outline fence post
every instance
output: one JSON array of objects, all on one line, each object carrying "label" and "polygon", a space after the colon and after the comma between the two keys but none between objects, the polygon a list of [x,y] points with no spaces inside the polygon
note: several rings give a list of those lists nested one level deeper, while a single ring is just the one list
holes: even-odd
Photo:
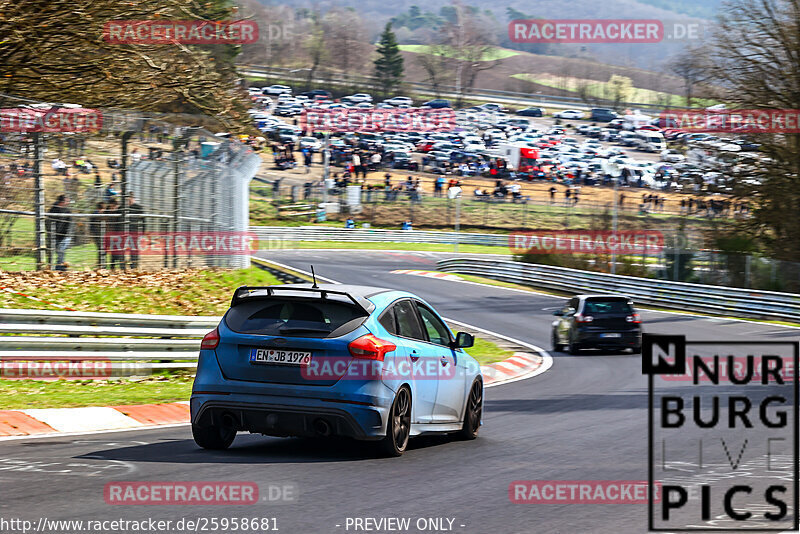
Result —
[{"label": "fence post", "polygon": [[182,151],[174,147],[173,151],[174,169],[173,212],[172,227],[173,225],[173,268],[178,268],[178,250],[176,240],[178,230],[179,232],[180,216],[180,198],[181,159]]},{"label": "fence post", "polygon": [[[121,140],[121,158],[120,177],[121,181],[120,188],[120,194],[121,198],[120,211],[122,219],[122,228],[123,236],[127,236],[129,229],[129,213],[127,197],[128,195],[128,142],[135,132],[130,130],[123,133]],[[122,254],[122,264],[121,269],[127,270],[126,253],[123,247]],[[112,268],[114,267],[113,254],[112,256]]]},{"label": "fence post", "polygon": [[46,240],[45,202],[43,181],[41,170],[43,151],[41,134],[37,132],[32,134],[34,146],[34,197],[35,229],[35,256],[36,270],[44,270],[44,251],[47,245]]}]

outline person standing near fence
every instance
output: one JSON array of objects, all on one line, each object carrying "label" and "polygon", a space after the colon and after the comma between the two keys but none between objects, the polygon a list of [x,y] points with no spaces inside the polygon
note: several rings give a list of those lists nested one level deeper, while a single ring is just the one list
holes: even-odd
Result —
[{"label": "person standing near fence", "polygon": [[106,206],[104,202],[97,202],[95,211],[92,213],[97,216],[91,218],[89,224],[89,230],[90,238],[96,245],[98,252],[98,268],[106,268],[105,262],[106,263],[104,251],[104,236],[105,220],[102,215],[106,213]]},{"label": "person standing near fence", "polygon": [[135,245],[130,252],[130,269],[139,269],[139,256],[138,245],[140,236],[145,232],[145,222],[143,214],[144,210],[142,206],[136,202],[133,194],[129,194],[128,199],[129,228]]},{"label": "person standing near fence", "polygon": [[55,270],[62,271],[67,271],[67,266],[65,259],[65,254],[71,243],[71,238],[70,234],[71,226],[71,218],[67,217],[59,217],[58,214],[70,214],[71,210],[67,207],[70,200],[66,193],[58,196],[50,210],[47,225],[50,232],[50,242],[56,253],[56,261]]},{"label": "person standing near fence", "polygon": [[110,215],[114,215],[114,218],[109,218],[106,226],[107,232],[117,236],[117,240],[110,240],[110,244],[116,241],[117,245],[113,244],[109,247],[110,257],[110,268],[113,269],[119,268],[124,269],[125,257],[124,242],[124,225],[122,219],[122,213],[118,202],[116,198],[112,198],[108,204],[106,212]]}]

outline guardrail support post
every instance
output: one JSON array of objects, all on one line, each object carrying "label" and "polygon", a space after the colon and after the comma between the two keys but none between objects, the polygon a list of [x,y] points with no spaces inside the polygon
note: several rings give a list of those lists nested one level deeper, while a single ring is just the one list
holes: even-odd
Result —
[{"label": "guardrail support post", "polygon": [[41,167],[43,154],[41,133],[36,132],[32,133],[34,148],[34,166],[33,170],[34,178],[35,248],[35,256],[36,270],[44,270],[44,250],[46,246],[46,237],[45,204],[44,189],[41,171]]}]

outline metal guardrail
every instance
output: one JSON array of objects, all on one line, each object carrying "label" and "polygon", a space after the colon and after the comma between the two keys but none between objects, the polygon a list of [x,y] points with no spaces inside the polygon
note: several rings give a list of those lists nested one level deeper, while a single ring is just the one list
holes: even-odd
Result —
[{"label": "metal guardrail", "polygon": [[504,247],[509,247],[509,237],[505,234],[492,234],[405,230],[363,229],[352,229],[321,227],[278,227],[254,226],[249,229],[259,240],[320,241],[375,242],[458,244],[480,245]]},{"label": "metal guardrail", "polygon": [[[477,89],[464,93],[459,93],[457,86],[441,85],[435,88],[432,84],[421,82],[404,82],[404,87],[420,94],[445,98],[456,98],[460,96],[467,100],[482,100],[513,104],[540,105],[548,104],[552,107],[587,109],[594,107],[611,107],[613,102],[597,98],[591,99],[597,103],[590,104],[579,97],[549,95],[490,89]],[[319,72],[311,82],[349,87],[358,86],[364,90],[381,88],[374,77],[353,75],[343,75]],[[252,65],[243,65],[239,67],[245,75],[261,75],[267,78],[281,78],[288,81],[299,81],[304,83],[308,81],[307,76],[297,74],[297,69]],[[671,106],[648,103],[623,102],[618,105],[624,108],[633,108],[663,110]]]},{"label": "metal guardrail", "polygon": [[800,295],[794,294],[704,285],[599,273],[566,268],[509,261],[463,258],[440,260],[436,266],[441,271],[481,276],[501,281],[566,292],[571,294],[606,292],[624,294],[637,303],[669,308],[738,317],[767,319],[800,322]]},{"label": "metal guardrail", "polygon": [[136,362],[135,369],[195,368],[197,359],[200,339],[218,324],[220,317],[205,317],[32,310],[28,309],[0,309],[0,333],[21,335],[0,335],[0,359],[6,361],[75,361],[98,360],[114,362]]}]

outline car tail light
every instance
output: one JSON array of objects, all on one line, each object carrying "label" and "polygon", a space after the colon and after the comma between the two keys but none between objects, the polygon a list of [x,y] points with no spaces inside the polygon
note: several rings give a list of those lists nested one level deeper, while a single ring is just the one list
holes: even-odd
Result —
[{"label": "car tail light", "polygon": [[633,314],[626,317],[626,321],[632,323],[638,324],[641,323],[640,317],[638,313]]},{"label": "car tail light", "polygon": [[586,316],[578,314],[574,316],[577,323],[589,323],[593,321],[595,317],[591,316]]},{"label": "car tail light", "polygon": [[348,346],[351,355],[355,358],[383,361],[386,353],[391,352],[397,349],[396,345],[390,342],[378,338],[371,334],[367,334],[351,342]]},{"label": "car tail light", "polygon": [[217,327],[215,329],[205,335],[201,342],[200,349],[214,349],[218,346],[220,338]]}]

